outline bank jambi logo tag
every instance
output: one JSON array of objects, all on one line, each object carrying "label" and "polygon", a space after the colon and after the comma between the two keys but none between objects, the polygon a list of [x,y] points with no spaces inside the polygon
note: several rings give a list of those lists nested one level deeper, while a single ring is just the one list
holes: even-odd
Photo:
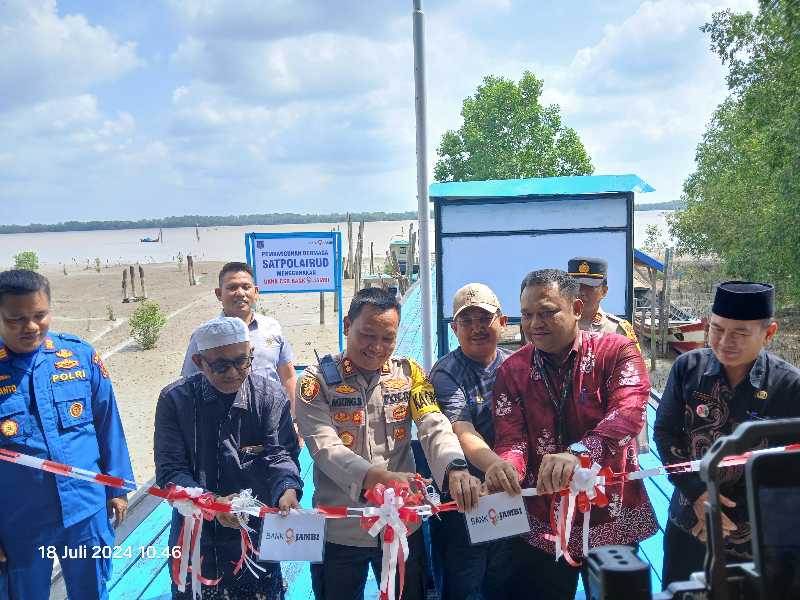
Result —
[{"label": "bank jambi logo tag", "polygon": [[496,526],[498,521],[497,514],[496,510],[492,508],[488,510],[488,516],[489,520],[492,524],[492,525]]},{"label": "bank jambi logo tag", "polygon": [[284,538],[287,545],[291,545],[295,540],[295,533],[293,529],[289,528],[285,531]]}]

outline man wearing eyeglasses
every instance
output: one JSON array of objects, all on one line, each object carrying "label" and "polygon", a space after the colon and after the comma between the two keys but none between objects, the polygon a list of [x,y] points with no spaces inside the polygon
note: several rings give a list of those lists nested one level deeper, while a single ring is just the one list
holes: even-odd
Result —
[{"label": "man wearing eyeglasses", "polygon": [[[432,368],[430,377],[440,409],[450,420],[469,464],[470,472],[478,478],[496,480],[497,486],[511,493],[521,493],[515,470],[508,462],[499,460],[491,448],[494,443],[494,430],[492,419],[493,388],[497,369],[512,352],[498,346],[498,340],[507,321],[497,297],[489,287],[480,283],[470,283],[459,289],[454,296],[452,329],[459,341],[459,347],[442,357]],[[503,599],[517,597],[518,591],[509,589],[512,583],[508,569],[511,545],[506,539],[475,546],[471,545],[464,518],[456,513],[443,513],[440,518],[431,520],[434,569],[438,591],[442,600],[469,598]]]},{"label": "man wearing eyeglasses", "polygon": [[[158,401],[155,424],[155,456],[157,484],[163,487],[170,484],[186,487],[199,487],[216,495],[220,501],[229,502],[243,489],[250,489],[258,500],[287,514],[291,508],[298,508],[302,482],[294,458],[299,450],[286,395],[277,383],[258,374],[250,373],[254,355],[248,328],[240,318],[220,317],[201,325],[193,336],[197,350],[191,359],[201,371],[190,377],[180,379],[162,391]],[[260,563],[266,571],[256,578],[244,568],[235,576],[232,569],[241,556],[241,538],[237,518],[227,513],[220,513],[213,521],[204,521],[202,540],[202,577],[209,580],[222,579],[215,587],[203,585],[203,594],[210,592],[214,597],[283,598],[283,585],[279,563]],[[174,510],[169,544],[175,546],[183,518]],[[192,599],[191,587],[188,583],[186,592],[179,592],[173,585],[173,598]],[[192,569],[201,569],[201,565],[192,565]]]}]

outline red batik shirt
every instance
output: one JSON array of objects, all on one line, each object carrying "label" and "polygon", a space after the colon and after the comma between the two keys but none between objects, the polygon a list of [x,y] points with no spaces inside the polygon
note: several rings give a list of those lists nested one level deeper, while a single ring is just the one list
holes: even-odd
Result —
[{"label": "red batik shirt", "polygon": [[[523,486],[534,487],[543,455],[563,452],[571,443],[580,442],[590,451],[593,461],[616,472],[638,471],[636,436],[644,425],[650,386],[646,368],[634,342],[618,334],[602,334],[580,331],[569,356],[574,355],[571,391],[563,407],[565,437],[559,447],[557,440],[557,412],[534,360],[534,345],[529,343],[511,356],[498,368],[494,392],[495,452],[515,467]],[[589,547],[617,544],[635,544],[656,533],[658,526],[642,481],[632,481],[605,488],[610,503],[604,508],[592,507],[590,523]],[[554,543],[543,536],[552,532],[549,519],[552,495],[525,498],[531,529],[526,540],[536,548],[554,554]],[[561,398],[563,376],[567,369],[549,362],[543,354],[545,370],[557,399]],[[574,523],[569,544],[570,554],[576,558],[582,556],[582,517],[578,515]]]}]

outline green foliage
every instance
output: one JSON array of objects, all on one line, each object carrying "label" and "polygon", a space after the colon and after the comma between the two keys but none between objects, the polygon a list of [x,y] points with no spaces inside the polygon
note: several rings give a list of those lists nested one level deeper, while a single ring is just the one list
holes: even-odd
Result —
[{"label": "green foliage", "polygon": [[592,174],[594,170],[589,156],[574,129],[562,125],[559,105],[541,106],[540,101],[544,83],[527,70],[518,84],[502,77],[486,76],[474,95],[464,100],[461,114],[465,122],[458,131],[446,131],[437,150],[440,158],[435,165],[434,174],[437,181],[459,181],[521,178]]},{"label": "green foliage", "polygon": [[95,269],[97,273],[101,272],[101,261],[99,257],[96,257],[95,260]]},{"label": "green foliage", "polygon": [[643,244],[643,248],[649,252],[659,252],[665,250],[667,246],[663,231],[658,225],[650,224],[645,228],[646,238]]},{"label": "green foliage", "polygon": [[129,319],[130,333],[131,337],[139,344],[142,349],[147,350],[154,348],[159,338],[161,330],[166,322],[166,318],[161,310],[160,306],[155,302],[149,301],[144,301],[134,311]]},{"label": "green foliage", "polygon": [[107,304],[106,306],[107,318],[110,321],[116,321],[115,313],[112,305],[111,304]]},{"label": "green foliage", "polygon": [[673,216],[670,225],[681,250],[696,256],[718,256],[722,261],[726,276],[775,282],[780,303],[796,299],[800,289],[797,267],[800,262],[800,213],[797,200],[800,195],[800,81],[800,4],[795,0],[760,0],[761,10],[757,16],[726,11],[714,14],[712,22],[702,28],[711,35],[711,46],[728,68],[727,79],[731,94],[717,109],[697,149],[696,170],[683,184],[687,209]]},{"label": "green foliage", "polygon": [[39,269],[38,255],[33,251],[24,251],[14,256],[14,269],[23,269],[35,271]]}]

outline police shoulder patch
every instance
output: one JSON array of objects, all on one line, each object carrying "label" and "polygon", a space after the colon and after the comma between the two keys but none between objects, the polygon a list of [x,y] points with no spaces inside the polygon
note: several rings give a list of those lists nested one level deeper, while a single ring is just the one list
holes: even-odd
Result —
[{"label": "police shoulder patch", "polygon": [[442,413],[436,401],[434,389],[421,367],[416,362],[411,359],[407,359],[411,372],[411,387],[409,404],[412,417],[418,424],[425,415],[436,412],[437,413]]},{"label": "police shoulder patch", "polygon": [[300,395],[302,400],[306,403],[310,403],[315,399],[319,392],[321,387],[319,380],[314,375],[304,375],[300,381]]}]

